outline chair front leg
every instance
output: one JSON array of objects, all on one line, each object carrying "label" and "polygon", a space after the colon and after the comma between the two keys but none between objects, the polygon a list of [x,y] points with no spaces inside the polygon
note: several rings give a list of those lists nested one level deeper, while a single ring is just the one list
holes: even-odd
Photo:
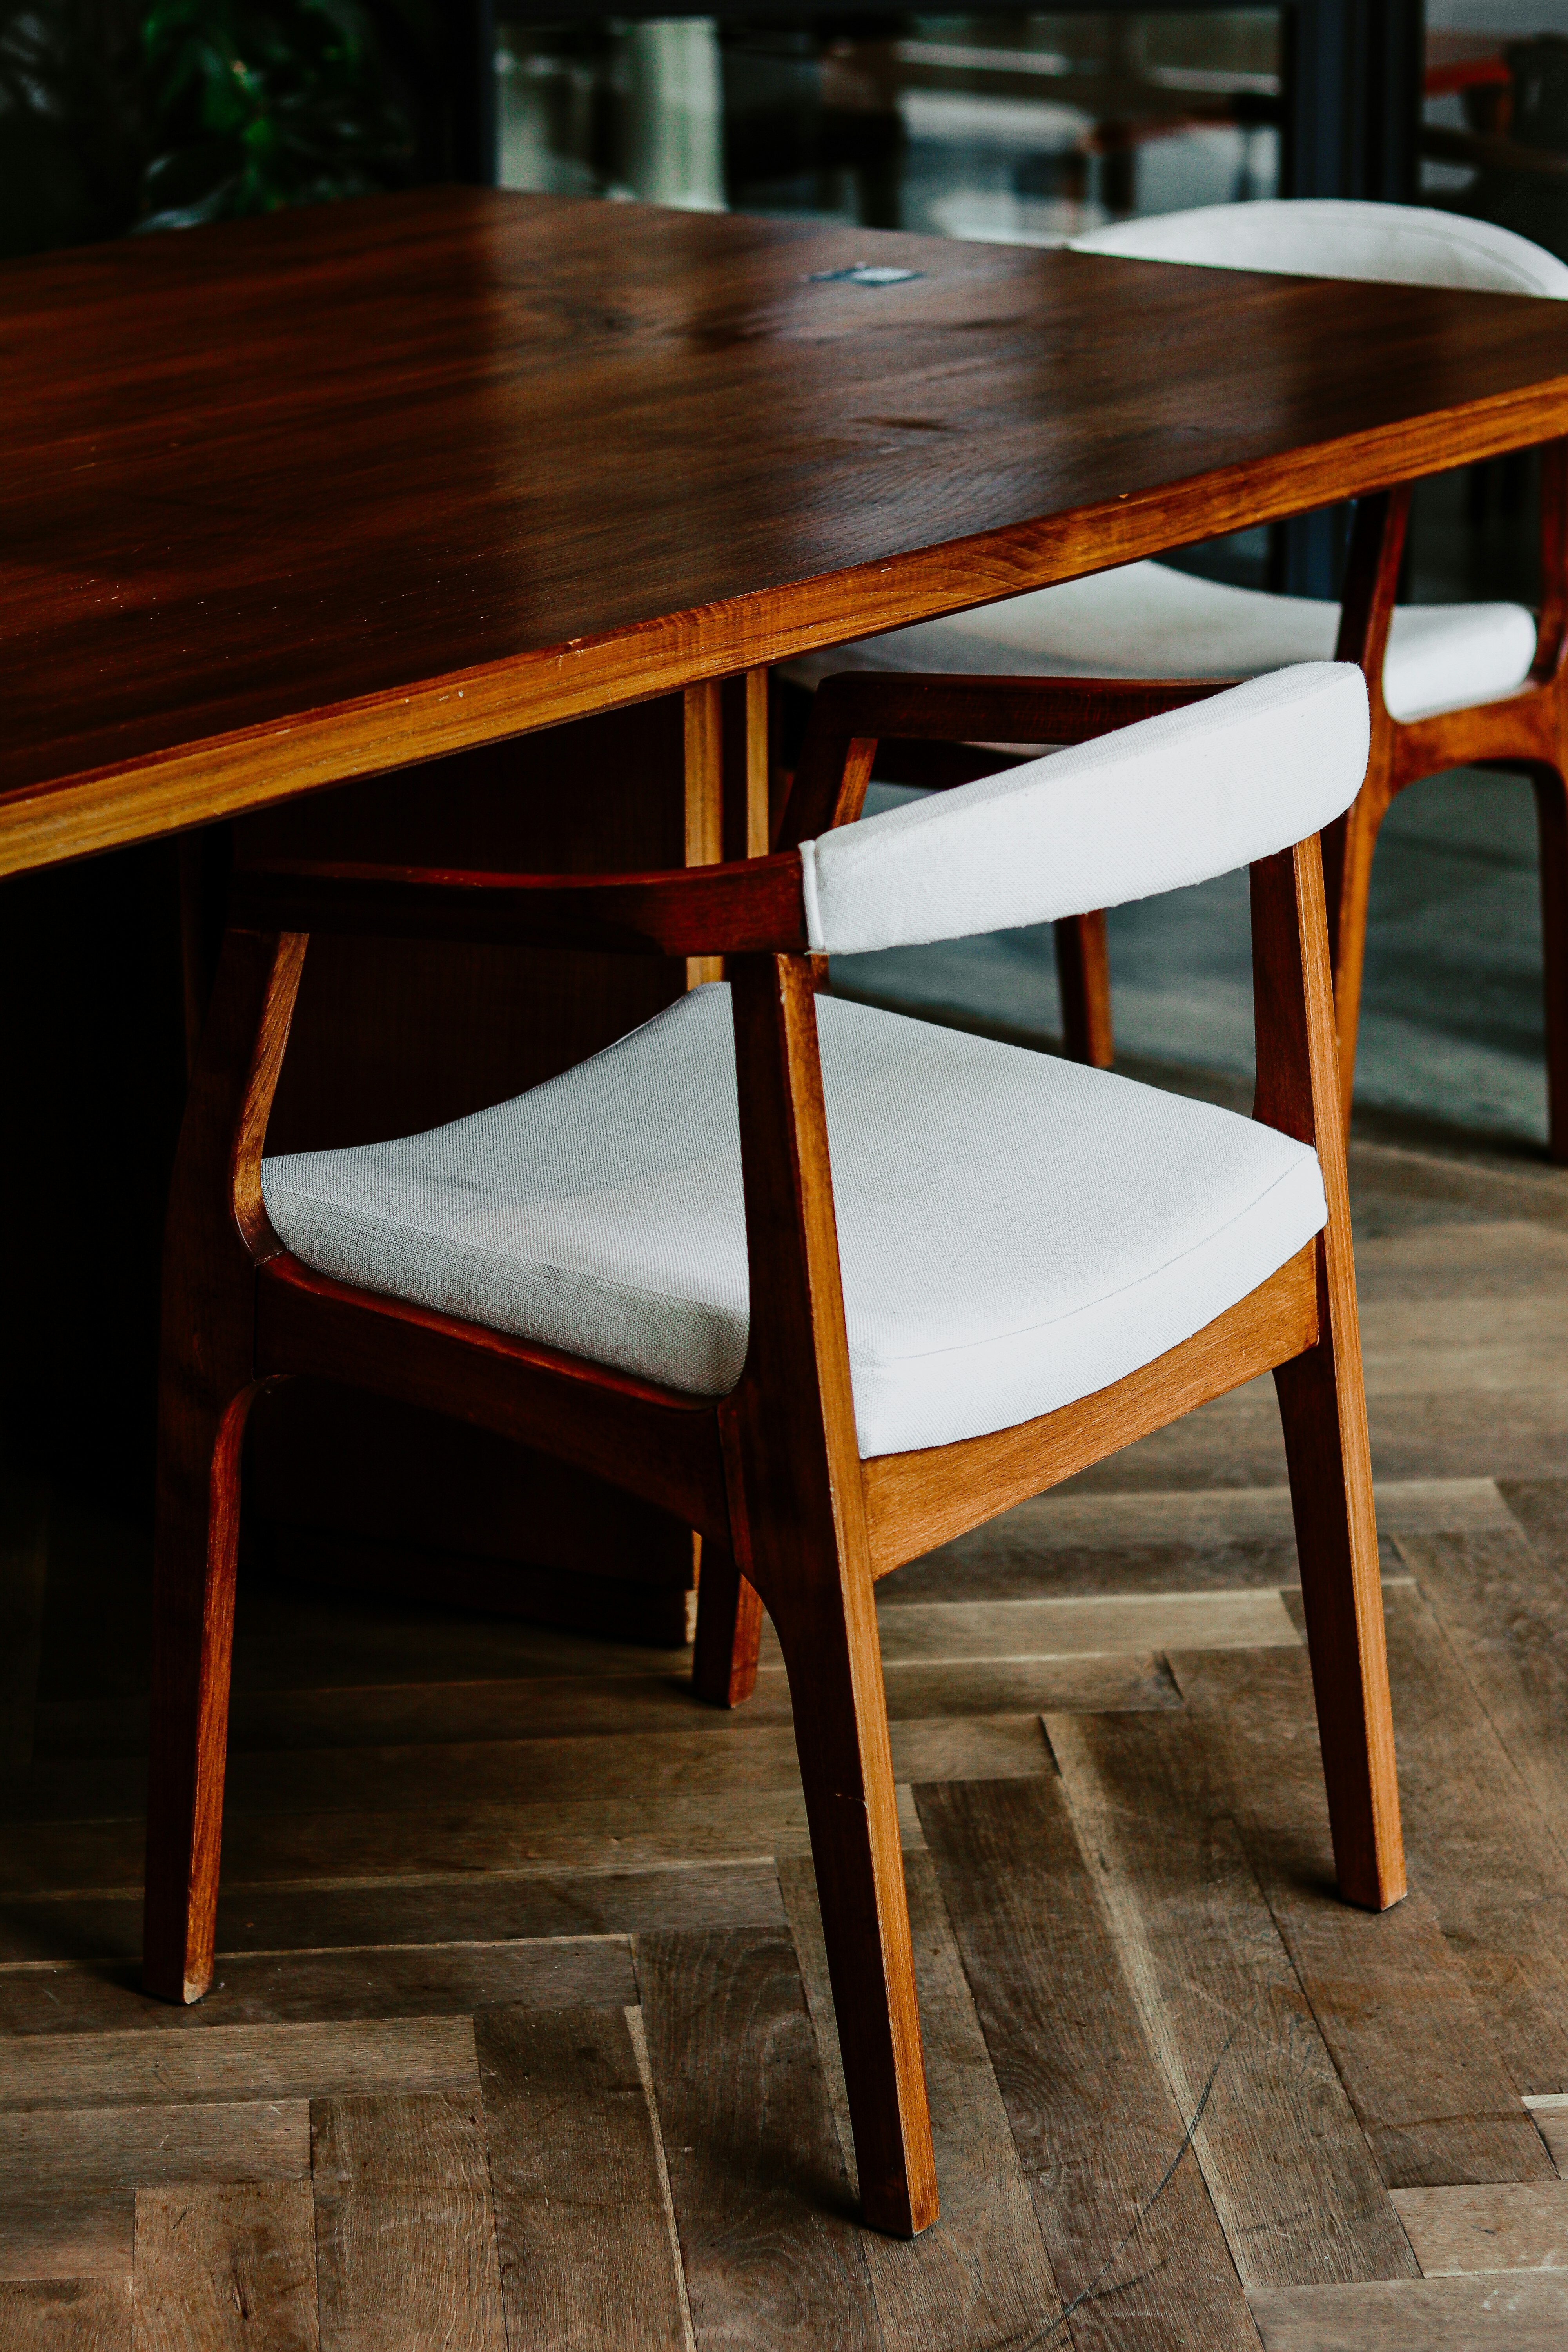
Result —
[{"label": "chair front leg", "polygon": [[742,1380],[721,1412],[737,1560],[774,1619],[787,1671],[866,2221],[892,2235],[912,2236],[937,2218],[936,2181],[842,1299],[811,971],[804,957],[737,958],[732,981],[751,1295],[751,1339]]},{"label": "chair front leg", "polygon": [[1318,1244],[1319,1337],[1315,1347],[1276,1370],[1296,1528],[1310,1661],[1337,1874],[1344,1898],[1377,1911],[1399,1899],[1405,1888],[1373,1488],[1363,1379],[1320,852],[1314,839],[1252,867],[1252,911],[1258,1038],[1258,1118],[1317,1150],[1329,1213]]},{"label": "chair front leg", "polygon": [[773,1587],[773,1612],[784,1657],[865,2218],[870,2226],[898,2237],[912,2237],[937,2217],[937,2193],[898,1815],[869,1566],[850,1562],[835,1544],[830,1525],[797,1536],[815,1555],[807,1570]]},{"label": "chair front leg", "polygon": [[163,1266],[143,1977],[147,1990],[176,2003],[198,2000],[211,1980],[214,1957],[243,1432],[254,1393],[255,1265],[278,1247],[262,1204],[259,1169],[265,1133],[307,949],[304,937],[231,929],[225,940],[181,1132],[169,1203]]}]

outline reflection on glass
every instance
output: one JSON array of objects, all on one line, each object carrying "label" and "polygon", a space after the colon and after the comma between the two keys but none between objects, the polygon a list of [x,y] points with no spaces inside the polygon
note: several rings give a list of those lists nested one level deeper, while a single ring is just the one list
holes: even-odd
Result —
[{"label": "reflection on glass", "polygon": [[1426,53],[1422,128],[1421,192],[1426,200],[1508,227],[1568,259],[1568,0],[1428,0]]},{"label": "reflection on glass", "polygon": [[607,19],[560,26],[503,25],[500,38],[500,179],[512,187],[812,215],[876,226],[1017,242],[1053,244],[1109,217],[1275,194],[1279,172],[1280,26],[1277,8],[1123,15],[907,16],[868,33],[866,19],[773,24],[687,18],[634,24]]}]

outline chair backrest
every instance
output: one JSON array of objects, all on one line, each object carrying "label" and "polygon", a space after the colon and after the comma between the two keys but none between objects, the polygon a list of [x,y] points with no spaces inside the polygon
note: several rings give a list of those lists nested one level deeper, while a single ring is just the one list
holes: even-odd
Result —
[{"label": "chair backrest", "polygon": [[1204,207],[1114,224],[1071,240],[1072,250],[1146,259],[1277,273],[1521,293],[1568,299],[1568,265],[1530,240],[1488,223],[1433,209],[1344,199],[1275,199]]},{"label": "chair backrest", "polygon": [[1369,745],[1369,705],[1363,673],[1352,664],[1311,663],[1272,673],[1194,704],[833,831],[801,845],[808,940],[817,952],[844,953],[967,936],[1054,919],[1180,887],[1253,862],[1319,832],[1351,803],[1365,774]]}]

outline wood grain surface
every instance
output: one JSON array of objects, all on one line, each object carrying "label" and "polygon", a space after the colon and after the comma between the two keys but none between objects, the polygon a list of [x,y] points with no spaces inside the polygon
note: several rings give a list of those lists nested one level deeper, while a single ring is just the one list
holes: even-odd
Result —
[{"label": "wood grain surface", "polygon": [[1157,1789],[1189,1819],[1213,1813],[1235,1821],[1296,1973],[1386,2183],[1402,2187],[1438,2181],[1530,2180],[1549,2177],[1545,2158],[1456,1951],[1447,1943],[1426,1885],[1418,1882],[1405,1904],[1374,1921],[1322,1897],[1332,1880],[1332,1856],[1315,1741],[1295,1737],[1286,1727],[1302,1721],[1310,1693],[1305,1661],[1299,1652],[1239,1661],[1228,1655],[1178,1656],[1189,1738],[1177,1744],[1117,1737],[1113,1726],[1093,1727],[1089,1743],[1103,1787],[1136,1809]]},{"label": "wood grain surface", "polygon": [[129,2266],[122,2274],[102,2279],[81,2278],[18,2282],[0,2281],[0,2333],[11,2352],[131,2352],[132,2319],[132,2280]]},{"label": "wood grain surface", "polygon": [[656,2124],[645,2090],[627,2011],[581,2010],[531,2012],[497,2009],[478,2021],[479,2063],[508,2336],[513,2346],[550,2346],[553,2352],[686,2352],[688,2327]]},{"label": "wood grain surface", "polygon": [[1534,2269],[1568,2271],[1568,2182],[1556,2182],[1428,2188],[1394,2191],[1394,2202],[1426,2276]]},{"label": "wood grain surface", "polygon": [[1143,2031],[1058,1785],[1044,1781],[922,1788],[919,1807],[1055,2276],[1072,2310],[1072,2343],[1089,2352],[1133,2341],[1156,2352],[1191,2344],[1255,2352],[1256,2338],[1233,2259],[1200,2169],[1182,2149],[1188,2123]]},{"label": "wood grain surface", "polygon": [[[5,271],[5,586],[0,593],[0,677],[10,722],[1,767],[7,863],[44,862],[731,672],[1551,436],[1568,409],[1568,321],[1531,299],[1205,271],[1107,257],[871,235],[861,229],[445,189],[13,263]],[[830,278],[870,247],[913,275],[876,290]]]},{"label": "wood grain surface", "polygon": [[135,2197],[142,2188],[244,2179],[270,2181],[304,2179],[311,2169],[308,2105],[297,2100],[164,2107],[157,2103],[17,2115],[6,2117],[0,2154],[0,2277],[45,2279],[122,2273],[132,2266]]},{"label": "wood grain surface", "polygon": [[847,2352],[871,2352],[881,2341],[877,2308],[793,1949],[787,1936],[721,1933],[639,1937],[637,1955],[652,2080],[660,2115],[694,2328],[700,2345],[752,2342],[800,2347],[832,2344]]},{"label": "wood grain surface", "polygon": [[[943,2191],[941,2224],[905,2247],[868,2232],[863,2245],[888,2352],[993,2352],[1031,2342],[1060,2324],[1061,2303],[931,1858],[918,1853],[906,1856],[905,1870],[937,2163]],[[854,2146],[816,1885],[807,1856],[780,1861],[779,1873],[844,2161],[853,2179]]]},{"label": "wood grain surface", "polygon": [[321,2101],[311,2105],[310,2127],[321,2352],[426,2352],[432,2344],[447,2352],[507,2352],[484,2135],[477,2085],[474,2094]]},{"label": "wood grain surface", "polygon": [[1415,2274],[1416,2267],[1366,2140],[1231,1822],[1192,1818],[1179,1790],[1150,1770],[1133,1805],[1099,1776],[1089,1726],[1063,1721],[1054,1726],[1053,1743],[1083,1851],[1090,1860],[1144,2029],[1185,2114],[1194,2114],[1212,2069],[1218,2069],[1194,2147],[1244,2283],[1249,2288]]},{"label": "wood grain surface", "polygon": [[141,2190],[136,2199],[134,2280],[135,2311],[132,2352],[319,2352],[313,2200],[308,2182],[245,2182]]},{"label": "wood grain surface", "polygon": [[1373,2283],[1357,2285],[1262,2291],[1251,2299],[1265,2352],[1558,2352],[1568,2326],[1568,2281],[1485,2277]]}]

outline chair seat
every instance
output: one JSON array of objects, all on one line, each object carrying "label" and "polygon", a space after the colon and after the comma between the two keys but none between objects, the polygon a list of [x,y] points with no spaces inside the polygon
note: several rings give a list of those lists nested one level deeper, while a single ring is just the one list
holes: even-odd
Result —
[{"label": "chair seat", "polygon": [[[1102,1388],[1193,1334],[1261,1283],[1323,1225],[1327,1210],[1314,1152],[1252,1120],[1060,1060],[824,996],[818,1000],[819,1030],[858,1442],[863,1456],[940,1444],[1015,1424]],[[279,1238],[306,1264],[330,1276],[706,1396],[731,1390],[742,1370],[748,1326],[748,1279],[729,990],[710,983],[586,1063],[508,1102],[416,1138],[264,1160],[263,1197]]]},{"label": "chair seat", "polygon": [[[1154,562],[1142,562],[806,657],[785,667],[784,676],[812,688],[836,670],[858,667],[1013,674],[1240,677],[1334,656],[1340,607],[1328,601],[1275,595],[1201,580]],[[1524,682],[1535,655],[1536,624],[1523,606],[1501,604],[1400,606],[1394,613],[1384,665],[1384,694],[1391,717],[1404,721],[1467,707],[1510,693]]]}]

